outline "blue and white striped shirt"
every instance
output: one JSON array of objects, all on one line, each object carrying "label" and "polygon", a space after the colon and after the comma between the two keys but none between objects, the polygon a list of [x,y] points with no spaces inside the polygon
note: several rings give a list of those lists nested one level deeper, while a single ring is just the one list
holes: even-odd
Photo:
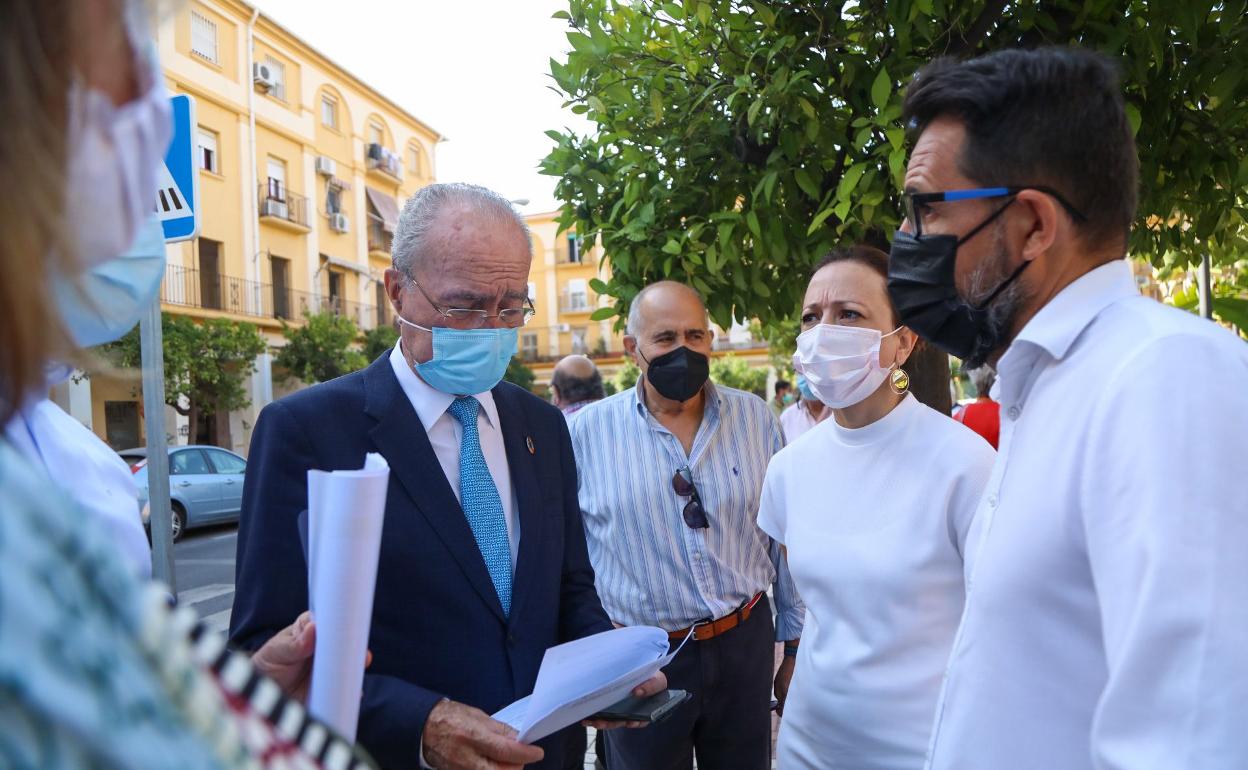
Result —
[{"label": "blue and white striped shirt", "polygon": [[[598,594],[612,620],[623,625],[655,625],[673,632],[705,619],[725,616],[774,582],[777,640],[799,638],[805,613],[778,545],[757,527],[756,520],[763,481],[770,458],[784,446],[779,424],[762,399],[751,394],[707,383],[705,413],[687,459],[680,441],[651,415],[642,401],[640,380],[637,387],[586,407],[568,420],[578,466],[579,498]],[[694,530],[684,524],[682,512],[688,500],[677,495],[670,482],[677,469],[688,465],[711,526]]]}]

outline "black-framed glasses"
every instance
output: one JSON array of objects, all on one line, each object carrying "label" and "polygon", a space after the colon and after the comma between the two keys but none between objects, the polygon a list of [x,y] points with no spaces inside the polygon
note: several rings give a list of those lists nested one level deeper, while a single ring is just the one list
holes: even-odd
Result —
[{"label": "black-framed glasses", "polygon": [[505,327],[516,328],[524,326],[536,314],[531,298],[526,298],[524,307],[504,309],[493,315],[489,314],[484,310],[446,307],[434,301],[415,278],[408,276],[408,278],[432,307],[446,319],[448,327],[467,330],[482,328],[491,318],[497,318]]},{"label": "black-framed glasses", "polygon": [[1025,190],[1035,190],[1049,195],[1058,201],[1071,217],[1079,221],[1086,221],[1086,217],[1057,191],[1049,187],[1038,185],[1009,186],[967,189],[937,192],[902,193],[903,214],[914,230],[913,234],[916,238],[922,235],[924,216],[932,203],[960,201],[1013,196]]},{"label": "black-framed glasses", "polygon": [[672,487],[678,496],[690,498],[682,512],[682,516],[687,526],[692,529],[710,528],[708,517],[692,478],[692,473],[688,467],[684,466],[676,471],[672,478]]}]

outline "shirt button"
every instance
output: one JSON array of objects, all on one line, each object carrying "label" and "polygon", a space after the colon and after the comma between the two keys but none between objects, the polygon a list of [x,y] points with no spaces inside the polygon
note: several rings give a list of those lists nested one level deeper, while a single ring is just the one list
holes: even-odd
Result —
[{"label": "shirt button", "polygon": [[1021,411],[1018,406],[1011,406],[1007,412],[1008,417],[1012,420],[1017,420],[1020,415]]},{"label": "shirt button", "polygon": [[998,498],[995,494],[988,496],[987,501],[989,507],[994,508],[998,505]]}]

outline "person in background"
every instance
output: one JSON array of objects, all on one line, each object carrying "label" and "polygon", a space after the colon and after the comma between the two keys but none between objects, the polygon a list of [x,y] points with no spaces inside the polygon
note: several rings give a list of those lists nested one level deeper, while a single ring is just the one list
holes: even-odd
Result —
[{"label": "person in background", "polygon": [[778,379],[775,384],[774,396],[768,404],[774,415],[779,418],[783,411],[795,402],[795,398],[792,389],[792,385],[788,380]]},{"label": "person in background", "polygon": [[323,745],[355,769],[372,764],[286,698],[303,696],[315,640],[315,625],[305,616],[281,631],[251,659],[225,650],[222,638],[197,627],[190,609],[170,610],[164,586],[142,583],[132,542],[138,504],[93,442],[46,401],[49,373],[86,359],[78,347],[120,337],[155,299],[163,266],[163,244],[140,243],[129,251],[142,259],[118,258],[142,231],[155,199],[157,171],[171,131],[168,102],[153,54],[152,23],[145,3],[104,0],[22,0],[7,4],[0,36],[0,112],[13,117],[0,127],[0,176],[23,191],[0,206],[0,350],[0,619],[0,765],[54,770],[89,767],[139,769],[321,766],[318,758],[276,727],[323,736]]},{"label": "person in background", "polygon": [[[607,766],[613,770],[689,769],[695,757],[702,770],[755,770],[770,767],[771,693],[783,702],[794,667],[789,656],[775,672],[775,641],[795,650],[801,633],[803,610],[777,546],[756,524],[758,497],[768,461],[783,444],[778,423],[758,396],[711,383],[708,379],[712,335],[705,307],[697,292],[682,284],[662,281],[642,289],[630,307],[624,346],[642,371],[636,386],[573,416],[569,423],[579,474],[579,498],[600,597],[614,623],[655,625],[669,632],[673,647],[694,633],[666,670],[672,687],[689,691],[695,697],[665,720],[642,731],[614,731],[606,736]],[[778,612],[774,629],[767,589],[773,588]]]},{"label": "person in background", "polygon": [[886,290],[887,255],[866,245],[829,252],[817,265],[806,291],[793,367],[833,415],[777,454],[768,468],[759,511],[759,526],[784,546],[795,584],[807,607],[807,625],[777,742],[778,766],[785,769],[919,770],[923,765],[943,670],[955,636],[964,601],[963,565],[973,513],[991,468],[994,453],[980,437],[918,401],[909,390],[904,366],[918,338],[899,322]]},{"label": "person in background", "polygon": [[905,324],[972,368],[988,363],[997,371],[1001,447],[967,542],[967,602],[936,713],[929,763],[930,770],[1123,770],[1127,768],[1248,768],[1248,610],[1248,487],[1236,471],[1248,431],[1248,344],[1220,326],[1140,294],[1125,256],[1135,215],[1140,168],[1115,62],[1100,54],[1073,48],[998,51],[975,59],[935,61],[909,81],[902,120],[916,138],[905,176],[905,222],[891,244],[889,289]]},{"label": "person in background", "polygon": [[584,355],[569,355],[560,360],[556,365],[552,374],[551,387],[554,405],[567,417],[577,412],[589,404],[602,399],[606,396],[601,375],[595,363]]},{"label": "person in background", "polygon": [[1000,405],[991,398],[990,391],[995,381],[995,372],[986,365],[970,370],[968,374],[977,394],[976,400],[962,407],[953,417],[985,438],[994,448],[998,449],[1000,422]]},{"label": "person in background", "polygon": [[816,396],[803,376],[799,374],[796,378],[799,401],[784,410],[779,417],[786,444],[791,443],[830,415],[830,411]]},{"label": "person in background", "polygon": [[[481,186],[457,183],[426,185],[408,200],[398,220],[385,286],[403,330],[391,353],[358,372],[299,391],[265,406],[255,426],[243,494],[230,639],[241,649],[256,649],[307,608],[307,569],[298,533],[298,517],[307,507],[307,470],[357,467],[368,451],[382,454],[391,469],[370,637],[374,663],[364,677],[358,741],[386,768],[436,767],[440,770],[487,767],[563,768],[569,734],[564,730],[530,745],[516,741],[516,730],[488,716],[532,692],[544,653],[551,647],[612,628],[595,591],[576,490],[576,467],[565,419],[551,404],[502,379],[522,327],[535,312],[526,292],[532,250],[526,224],[506,199]],[[635,692],[651,696],[667,687],[660,672]]]}]

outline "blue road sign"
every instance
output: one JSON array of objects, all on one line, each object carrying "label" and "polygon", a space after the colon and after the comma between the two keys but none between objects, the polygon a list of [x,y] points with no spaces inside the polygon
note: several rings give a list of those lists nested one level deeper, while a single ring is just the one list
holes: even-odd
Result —
[{"label": "blue road sign", "polygon": [[195,160],[195,103],[193,98],[179,93],[171,98],[174,127],[173,137],[160,173],[155,210],[163,228],[166,243],[192,239],[198,234],[200,219],[199,213],[198,176]]}]

